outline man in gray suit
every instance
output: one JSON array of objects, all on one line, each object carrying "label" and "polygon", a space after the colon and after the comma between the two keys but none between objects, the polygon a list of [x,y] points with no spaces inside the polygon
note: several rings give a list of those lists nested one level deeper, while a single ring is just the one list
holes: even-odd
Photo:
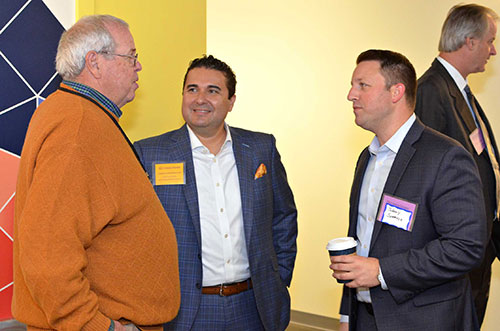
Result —
[{"label": "man in gray suit", "polygon": [[473,157],[478,167],[482,183],[483,196],[485,201],[486,218],[482,221],[488,226],[488,242],[484,258],[481,265],[469,273],[476,310],[480,325],[484,317],[489,293],[491,274],[491,265],[495,257],[495,244],[498,248],[498,236],[490,234],[500,231],[498,219],[499,180],[498,165],[498,149],[488,119],[477,101],[473,99],[467,80],[469,74],[485,71],[485,66],[490,56],[496,55],[496,50],[493,44],[496,35],[498,15],[492,10],[479,5],[472,4],[455,6],[451,9],[444,23],[439,44],[439,54],[430,67],[418,81],[417,100],[415,112],[425,124],[459,141]]},{"label": "man in gray suit", "polygon": [[482,221],[485,216],[480,180],[474,161],[468,152],[455,141],[423,125],[413,113],[416,93],[416,75],[413,66],[403,55],[386,50],[369,50],[359,55],[347,99],[352,100],[356,125],[376,134],[370,146],[361,153],[356,167],[350,200],[350,214],[348,235],[358,240],[357,255],[331,257],[331,267],[337,280],[349,280],[345,285],[340,312],[342,329],[361,330],[474,330],[479,328],[473,306],[469,280],[465,274],[480,263],[486,240],[486,224]]}]

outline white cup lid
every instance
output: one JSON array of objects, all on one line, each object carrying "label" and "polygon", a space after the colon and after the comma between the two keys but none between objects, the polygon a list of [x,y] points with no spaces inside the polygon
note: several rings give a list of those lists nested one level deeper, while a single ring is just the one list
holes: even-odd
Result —
[{"label": "white cup lid", "polygon": [[329,241],[327,245],[327,250],[342,250],[351,248],[357,246],[357,243],[355,239],[351,237],[342,237],[340,238],[336,238]]}]

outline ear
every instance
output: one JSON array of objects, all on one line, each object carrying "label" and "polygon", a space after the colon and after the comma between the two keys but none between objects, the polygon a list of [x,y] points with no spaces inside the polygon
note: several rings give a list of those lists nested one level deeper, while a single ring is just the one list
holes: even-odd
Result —
[{"label": "ear", "polygon": [[465,43],[464,44],[469,50],[473,50],[477,44],[477,40],[471,37],[466,37]]},{"label": "ear", "polygon": [[90,51],[86,54],[85,59],[85,67],[94,78],[98,79],[102,76],[100,68],[100,61],[99,54],[94,51]]},{"label": "ear", "polygon": [[233,110],[232,109],[234,105],[236,99],[236,95],[234,94],[229,100],[230,104],[230,107],[229,112]]},{"label": "ear", "polygon": [[405,85],[401,83],[396,83],[398,84],[393,85],[390,89],[391,94],[392,102],[395,103],[399,102],[403,97],[405,93]]}]

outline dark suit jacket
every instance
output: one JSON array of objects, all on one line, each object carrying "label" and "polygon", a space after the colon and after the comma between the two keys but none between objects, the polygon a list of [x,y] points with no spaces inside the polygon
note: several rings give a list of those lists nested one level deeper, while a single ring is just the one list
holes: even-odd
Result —
[{"label": "dark suit jacket", "polygon": [[[271,135],[234,128],[230,128],[241,193],[243,219],[246,243],[254,292],[260,317],[267,330],[284,330],[289,323],[290,313],[290,300],[287,288],[290,284],[296,255],[297,213],[292,193],[287,181],[286,174],[275,145],[275,138]],[[200,222],[197,189],[190,141],[186,124],[180,129],[140,141],[134,145],[145,167],[152,178],[152,162],[185,162],[185,185],[170,185],[154,186],[156,192],[175,228],[178,244],[181,291],[181,307],[178,315],[172,322],[165,325],[165,329],[189,330],[196,316],[201,300],[202,271]],[[254,179],[255,172],[262,162],[267,168],[267,174],[258,179]]]},{"label": "dark suit jacket", "polygon": [[[477,128],[470,110],[461,92],[458,88],[453,79],[441,63],[436,58],[431,66],[418,81],[417,100],[415,112],[424,124],[460,142],[471,154],[476,162],[483,185],[483,194],[485,202],[486,217],[488,229],[488,233],[490,233],[496,207],[496,193],[495,178],[492,169],[491,162],[485,149],[479,156],[476,152],[470,140],[469,135]],[[496,153],[497,160],[499,160],[498,155],[498,148],[488,120],[479,104],[476,101],[476,106],[481,117],[487,129]]]},{"label": "dark suit jacket", "polygon": [[[479,329],[474,311],[469,281],[465,274],[480,263],[486,240],[486,226],[484,222],[484,206],[477,169],[469,153],[456,142],[433,130],[427,128],[417,119],[406,136],[394,161],[384,188],[383,192],[419,204],[413,228],[410,232],[376,221],[374,227],[369,255],[379,259],[381,270],[389,289],[384,291],[378,286],[370,289],[378,330],[472,330]],[[349,236],[356,236],[360,190],[370,154],[366,148],[361,154],[357,164],[350,199],[350,211]],[[340,314],[349,314],[351,330],[356,326],[356,291],[345,287]]]}]

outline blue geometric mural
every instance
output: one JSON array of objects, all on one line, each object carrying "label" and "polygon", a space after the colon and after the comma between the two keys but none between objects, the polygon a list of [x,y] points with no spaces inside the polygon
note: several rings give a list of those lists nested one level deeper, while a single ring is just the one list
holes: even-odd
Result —
[{"label": "blue geometric mural", "polygon": [[55,70],[55,58],[58,41],[64,29],[56,18],[41,0],[9,0],[0,2],[1,7],[0,14],[0,148],[7,150],[15,154],[20,155],[28,123],[37,105],[56,89],[61,80]]},{"label": "blue geometric mural", "polygon": [[[55,58],[58,42],[64,29],[57,19],[41,0],[0,0],[0,321],[11,318],[10,305],[13,288],[12,271],[13,219],[14,211],[15,189],[19,160],[28,124],[37,106],[51,93],[57,88],[61,80],[55,70]],[[4,327],[1,324],[14,323],[14,321],[0,323],[0,329],[17,330],[10,324]]]}]

